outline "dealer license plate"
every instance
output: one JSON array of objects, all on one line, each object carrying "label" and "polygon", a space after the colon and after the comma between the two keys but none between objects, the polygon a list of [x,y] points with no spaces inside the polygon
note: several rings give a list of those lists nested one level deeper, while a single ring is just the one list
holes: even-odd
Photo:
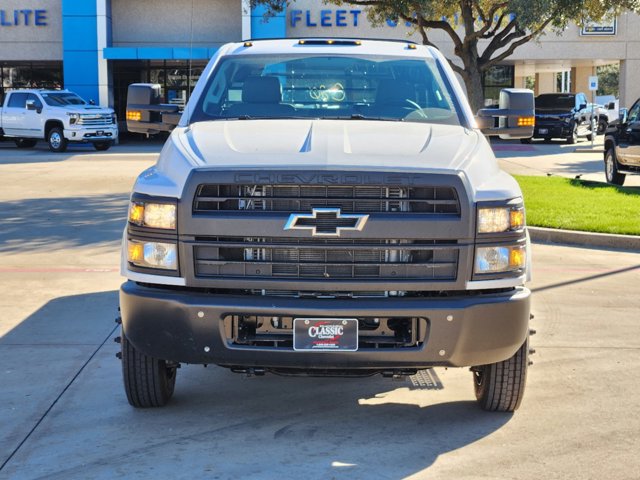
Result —
[{"label": "dealer license plate", "polygon": [[294,350],[299,351],[357,351],[358,347],[358,319],[336,319],[314,318],[298,318],[294,320],[293,336]]},{"label": "dealer license plate", "polygon": [[544,129],[542,128],[540,129],[539,130],[539,134],[545,135],[543,134],[548,134],[548,129]]}]

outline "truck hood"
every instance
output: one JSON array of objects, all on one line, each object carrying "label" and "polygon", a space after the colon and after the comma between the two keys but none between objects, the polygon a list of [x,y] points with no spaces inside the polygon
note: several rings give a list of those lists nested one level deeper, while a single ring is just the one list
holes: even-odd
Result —
[{"label": "truck hood", "polygon": [[197,167],[270,168],[315,168],[397,170],[430,169],[459,170],[478,141],[477,133],[457,126],[381,121],[343,120],[237,120],[196,123],[189,128],[175,132],[175,141],[183,146]]},{"label": "truck hood", "polygon": [[113,110],[109,108],[104,108],[99,106],[89,105],[63,105],[55,108],[61,108],[67,111],[83,114],[109,114],[113,113]]},{"label": "truck hood", "polygon": [[299,120],[239,120],[203,122],[175,129],[165,145],[157,163],[139,176],[134,189],[138,193],[179,198],[193,169],[220,170],[325,170],[451,174],[459,175],[465,182],[472,199],[490,201],[522,195],[516,181],[500,169],[488,142],[479,131],[458,126],[382,121],[344,120]]}]

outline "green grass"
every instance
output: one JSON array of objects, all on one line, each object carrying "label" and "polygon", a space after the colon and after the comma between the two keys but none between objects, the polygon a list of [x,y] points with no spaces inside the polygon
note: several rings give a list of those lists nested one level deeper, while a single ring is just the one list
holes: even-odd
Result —
[{"label": "green grass", "polygon": [[515,176],[522,189],[525,202],[528,225],[551,228],[617,234],[640,235],[640,187],[616,187],[604,183],[583,181],[558,177]]}]

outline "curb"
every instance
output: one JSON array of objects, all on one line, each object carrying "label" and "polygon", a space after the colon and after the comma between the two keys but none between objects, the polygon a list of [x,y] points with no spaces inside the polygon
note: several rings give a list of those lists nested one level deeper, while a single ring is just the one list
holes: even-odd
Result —
[{"label": "curb", "polygon": [[549,243],[560,244],[593,248],[601,248],[640,251],[640,236],[608,234],[554,229],[538,227],[527,227],[532,241],[538,243]]}]

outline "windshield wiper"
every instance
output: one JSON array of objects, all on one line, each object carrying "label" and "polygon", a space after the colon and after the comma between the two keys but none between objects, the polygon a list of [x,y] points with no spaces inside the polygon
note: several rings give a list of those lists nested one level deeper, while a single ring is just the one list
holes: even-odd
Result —
[{"label": "windshield wiper", "polygon": [[405,120],[404,118],[394,117],[389,117],[377,116],[378,117],[371,116],[367,116],[358,113],[354,113],[349,116],[325,117],[319,117],[319,119],[328,120],[356,120],[379,121],[387,121],[404,122]]}]

